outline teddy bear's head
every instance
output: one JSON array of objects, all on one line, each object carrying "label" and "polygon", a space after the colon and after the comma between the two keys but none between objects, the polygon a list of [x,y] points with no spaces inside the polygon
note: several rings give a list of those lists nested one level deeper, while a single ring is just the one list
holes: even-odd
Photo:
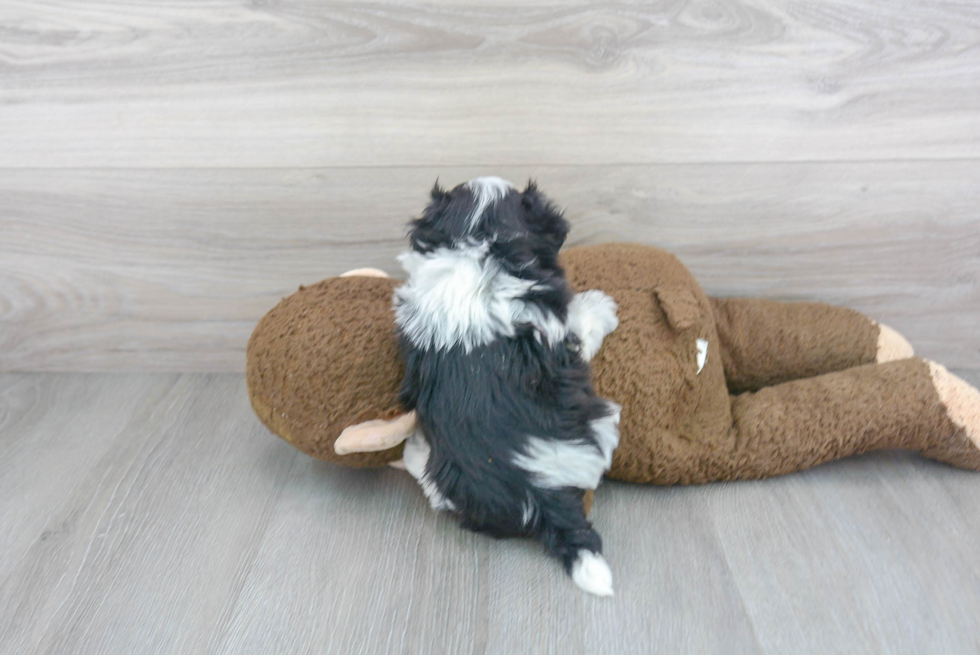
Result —
[{"label": "teddy bear's head", "polygon": [[337,438],[346,427],[375,419],[390,419],[402,413],[397,398],[403,370],[398,354],[391,298],[399,280],[364,276],[332,278],[300,289],[267,313],[255,328],[247,348],[247,384],[253,408],[269,429],[304,452],[319,459],[353,467],[371,467],[382,466],[401,457],[401,445],[382,451],[338,455],[333,447]]}]

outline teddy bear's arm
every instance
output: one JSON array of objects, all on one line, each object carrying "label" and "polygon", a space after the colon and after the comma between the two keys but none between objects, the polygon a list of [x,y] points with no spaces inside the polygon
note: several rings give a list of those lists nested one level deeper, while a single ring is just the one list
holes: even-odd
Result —
[{"label": "teddy bear's arm", "polygon": [[912,348],[901,335],[855,311],[820,303],[786,303],[762,299],[712,299],[711,304],[719,337],[721,354],[728,387],[733,392],[753,390],[796,379],[806,378],[865,364],[879,363],[912,357]]}]

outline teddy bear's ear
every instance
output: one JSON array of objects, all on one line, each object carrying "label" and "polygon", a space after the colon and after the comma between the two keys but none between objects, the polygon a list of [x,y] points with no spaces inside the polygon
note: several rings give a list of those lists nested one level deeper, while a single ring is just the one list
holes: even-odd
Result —
[{"label": "teddy bear's ear", "polygon": [[701,318],[701,309],[697,298],[689,289],[657,288],[654,292],[666,315],[671,328],[676,331],[682,331],[694,326]]},{"label": "teddy bear's ear", "polygon": [[334,450],[339,455],[345,455],[353,453],[382,451],[397,446],[413,434],[416,428],[417,418],[416,413],[412,411],[390,420],[372,420],[349,426],[343,430],[334,444]]}]

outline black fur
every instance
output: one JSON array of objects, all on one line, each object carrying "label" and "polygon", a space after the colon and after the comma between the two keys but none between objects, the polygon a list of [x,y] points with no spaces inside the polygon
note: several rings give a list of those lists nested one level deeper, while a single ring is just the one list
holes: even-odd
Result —
[{"label": "black fur", "polygon": [[[401,342],[405,371],[400,402],[417,411],[420,427],[431,449],[426,471],[443,497],[451,501],[463,527],[497,537],[530,536],[541,539],[550,553],[560,559],[569,573],[580,549],[601,553],[601,539],[586,518],[582,505],[583,489],[567,488],[554,489],[537,486],[529,474],[511,461],[515,454],[524,452],[528,436],[596,445],[589,422],[610,414],[607,403],[595,395],[589,380],[589,365],[579,357],[577,339],[571,334],[563,343],[549,344],[529,325],[520,325],[514,337],[501,337],[467,352],[460,345],[441,350],[419,347],[403,336]],[[532,182],[522,193],[514,189],[490,206],[475,226],[470,221],[476,200],[470,189],[462,185],[448,192],[435,185],[431,202],[421,217],[410,224],[411,248],[423,253],[475,243],[488,243],[488,255],[513,276],[539,283],[523,298],[565,321],[571,294],[556,256],[568,233],[568,223]],[[527,503],[533,508],[530,521],[524,522]]]}]

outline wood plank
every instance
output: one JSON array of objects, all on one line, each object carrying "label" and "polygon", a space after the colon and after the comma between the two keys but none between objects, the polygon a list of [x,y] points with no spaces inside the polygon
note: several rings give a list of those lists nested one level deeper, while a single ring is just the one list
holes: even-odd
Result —
[{"label": "wood plank", "polygon": [[[669,652],[760,652],[707,512],[704,495],[682,491],[652,495],[656,490],[610,484],[595,511],[616,574],[617,596],[609,602],[579,593],[557,564],[545,557],[539,544],[517,540],[497,541],[462,531],[451,520],[431,512],[412,481],[397,471],[347,471],[303,460],[290,478],[246,586],[220,652],[338,652],[401,653],[406,652],[649,653],[650,644],[669,645]],[[651,516],[672,525],[672,536],[665,538],[651,523]],[[716,626],[711,630],[689,630],[696,625]],[[684,535],[686,545],[679,549],[676,535]]]},{"label": "wood plank", "polygon": [[270,527],[216,653],[271,652],[466,652],[486,609],[480,598],[487,593],[484,570],[489,541],[457,530],[452,522],[429,511],[410,480],[395,470],[367,471],[343,470],[302,457],[287,483]]},{"label": "wood plank", "polygon": [[286,167],[410,165],[499,165],[939,159],[975,157],[980,148],[980,5],[956,0],[894,4],[865,0],[822,0],[797,4],[746,0],[599,3],[592,1],[501,6],[484,2],[321,3],[311,0],[282,3],[133,3],[122,0],[49,1],[7,0],[0,12],[4,40],[0,50],[0,167]]},{"label": "wood plank", "polygon": [[853,653],[976,652],[980,647],[980,619],[975,609],[980,601],[980,560],[977,556],[975,529],[980,518],[975,501],[978,485],[977,472],[959,470],[904,454],[879,454],[839,462],[801,474],[767,481],[731,484],[712,497],[710,510],[729,565],[763,649],[772,653]]},{"label": "wood plank", "polygon": [[[854,653],[975,652],[980,646],[980,506],[980,475],[896,453],[873,454],[766,481],[665,488],[609,482],[599,489],[593,514],[615,577],[616,597],[602,600],[580,593],[537,544],[519,540],[498,541],[462,531],[450,518],[431,512],[418,487],[403,471],[347,470],[310,460],[267,433],[250,412],[241,375],[160,375],[0,374],[0,534],[21,533],[0,543],[0,653],[399,653],[403,652],[552,653]],[[958,371],[965,379],[980,385],[980,371]]]},{"label": "wood plank", "polygon": [[615,601],[593,604],[591,598],[561,593],[561,573],[545,571],[523,551],[540,556],[534,544],[518,551],[505,542],[493,569],[489,629],[492,646],[487,652],[593,653],[598,652],[623,653],[678,652],[691,653],[763,653],[741,595],[732,593],[736,586],[711,517],[712,487],[690,488],[656,488],[607,481],[599,494],[591,517],[604,540],[604,550],[614,572]]},{"label": "wood plank", "polygon": [[[85,376],[66,376],[50,377],[25,374],[0,376],[0,522],[4,557],[0,559],[0,581],[4,578],[38,540],[57,539],[76,528],[76,516],[66,515],[64,525],[51,525],[51,516],[36,511],[37,507],[58,508],[101,461],[125,460],[127,449],[120,446],[120,438],[133,440],[126,430],[148,405],[157,401],[174,387],[176,376],[98,379]],[[115,403],[105,403],[106,398],[113,398]]]},{"label": "wood plank", "polygon": [[230,612],[289,469],[298,453],[271,438],[249,412],[242,376],[47,376],[19,379],[1,378],[5,387],[30,386],[37,409],[27,412],[19,422],[37,424],[14,439],[4,439],[4,465],[19,473],[7,484],[18,484],[17,494],[4,495],[0,529],[19,532],[13,544],[4,545],[0,575],[0,653],[83,653],[204,652],[224,613]]},{"label": "wood plank", "polygon": [[449,186],[480,174],[497,173],[518,181],[534,174],[574,224],[569,244],[629,241],[659,245],[679,254],[710,294],[827,301],[861,310],[907,334],[922,355],[959,367],[980,366],[980,185],[980,161],[938,162],[570,167],[247,170],[0,170],[0,370],[206,370],[242,371],[246,340],[261,315],[298,287],[360,266],[375,265],[397,274],[394,256],[404,247],[405,220],[420,211],[436,176]]}]

